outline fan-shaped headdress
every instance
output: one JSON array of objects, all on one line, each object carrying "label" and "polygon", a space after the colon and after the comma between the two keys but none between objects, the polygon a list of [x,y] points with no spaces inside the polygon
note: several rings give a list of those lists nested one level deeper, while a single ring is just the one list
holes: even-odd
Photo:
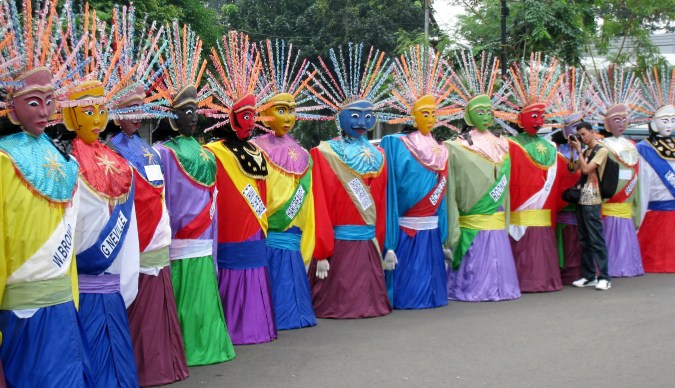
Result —
[{"label": "fan-shaped headdress", "polygon": [[570,127],[593,115],[595,107],[591,102],[593,93],[593,89],[589,78],[583,70],[575,67],[566,67],[563,76],[563,81],[558,90],[559,97],[555,102],[557,111],[566,112],[561,121],[564,127]]},{"label": "fan-shaped headdress", "polygon": [[[366,57],[363,56],[363,43],[357,44],[348,43],[347,62],[342,47],[338,48],[337,52],[333,49],[328,50],[332,66],[331,71],[320,55],[318,59],[321,67],[314,66],[316,73],[307,89],[315,101],[334,113],[336,122],[339,130],[339,114],[342,109],[352,103],[365,100],[373,104],[375,110],[381,109],[386,105],[392,104],[386,82],[391,71],[390,60],[385,57],[385,53],[371,47]],[[379,113],[378,120],[384,120],[388,117]]]},{"label": "fan-shaped headdress", "polygon": [[542,58],[541,53],[532,53],[528,62],[524,59],[512,65],[507,74],[505,87],[497,93],[499,103],[494,115],[501,120],[497,120],[504,128],[513,133],[518,132],[507,123],[520,124],[519,114],[534,108],[545,108],[547,124],[551,127],[558,127],[562,124],[552,122],[554,118],[560,118],[569,113],[561,110],[556,101],[560,96],[557,91],[563,81],[561,69],[556,58],[549,59],[546,57]]},{"label": "fan-shaped headdress", "polygon": [[[300,120],[326,120],[330,118],[318,114],[306,113],[323,109],[322,105],[318,104],[309,96],[303,90],[313,75],[308,72],[310,64],[305,57],[298,66],[300,58],[300,50],[293,50],[293,44],[287,45],[285,41],[281,40],[272,41],[268,39],[260,45],[263,49],[261,52],[263,83],[271,85],[263,95],[259,96],[260,111],[266,110],[273,102],[269,100],[281,94],[289,94],[297,101],[296,118]],[[263,122],[267,118],[262,117]]]},{"label": "fan-shaped headdress", "polygon": [[[451,97],[451,101],[455,106],[449,119],[454,120],[464,119],[469,125],[473,125],[468,117],[468,107],[477,101],[484,100],[489,101],[494,112],[496,109],[499,98],[494,92],[499,73],[499,60],[486,52],[481,52],[480,62],[476,61],[471,49],[455,53],[455,62],[459,67],[458,71],[453,73],[451,81],[455,90]],[[497,118],[495,119],[500,125],[504,125],[502,119]],[[448,125],[454,130],[459,131],[460,129],[452,125]]]},{"label": "fan-shaped headdress", "polygon": [[451,106],[451,94],[454,87],[451,82],[451,71],[449,66],[439,53],[432,48],[425,48],[418,45],[413,47],[399,57],[395,59],[392,65],[392,73],[394,84],[391,92],[393,96],[392,107],[396,112],[397,117],[390,119],[388,123],[412,123],[411,112],[417,108],[422,98],[434,104],[436,108],[437,125],[447,125],[448,116],[454,111]]},{"label": "fan-shaped headdress", "polygon": [[643,90],[641,103],[636,107],[640,112],[650,118],[656,117],[662,114],[668,116],[673,115],[675,110],[675,67],[664,67],[660,68],[654,67],[651,70],[647,71],[642,75],[643,85]]},{"label": "fan-shaped headdress", "polygon": [[[260,87],[261,77],[262,64],[260,54],[255,43],[251,42],[248,35],[235,31],[231,31],[222,37],[222,45],[219,41],[217,48],[212,48],[210,56],[212,64],[215,70],[215,74],[207,69],[207,89],[209,96],[208,100],[204,101],[204,106],[208,108],[205,112],[207,116],[221,120],[206,130],[205,132],[221,127],[229,123],[233,114],[239,111],[251,108],[259,111],[259,99],[268,94],[272,87],[269,83]],[[257,128],[264,129],[261,124],[256,124]]]},{"label": "fan-shaped headdress", "polygon": [[616,66],[611,66],[600,71],[597,77],[590,77],[593,85],[594,91],[590,102],[594,107],[594,114],[588,119],[596,125],[604,122],[606,127],[606,120],[612,116],[617,108],[622,105],[626,106],[628,113],[627,118],[629,123],[645,122],[649,117],[637,109],[642,99],[636,73],[628,69]]}]

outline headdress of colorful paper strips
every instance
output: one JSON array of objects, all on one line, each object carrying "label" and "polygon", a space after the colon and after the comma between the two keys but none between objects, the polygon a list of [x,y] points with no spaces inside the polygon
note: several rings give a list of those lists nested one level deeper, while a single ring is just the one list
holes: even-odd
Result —
[{"label": "headdress of colorful paper strips", "polygon": [[[312,113],[308,113],[323,109],[322,105],[318,104],[306,93],[302,92],[314,74],[307,72],[311,63],[305,58],[298,64],[300,60],[300,50],[293,50],[293,44],[288,44],[283,40],[275,40],[274,44],[269,38],[265,42],[261,42],[261,52],[263,84],[271,85],[259,98],[260,111],[264,111],[274,102],[269,99],[284,92],[292,95],[296,102],[296,119],[301,120],[328,120],[332,117]],[[267,117],[261,117],[261,121],[265,121]]]},{"label": "headdress of colorful paper strips", "polygon": [[[316,74],[311,80],[311,84],[306,86],[310,96],[318,103],[333,112],[339,130],[339,113],[343,108],[351,103],[362,100],[368,101],[373,104],[375,111],[393,103],[386,86],[386,82],[391,72],[390,60],[385,57],[385,53],[371,47],[364,58],[363,43],[357,44],[348,43],[347,62],[345,62],[345,54],[342,47],[338,48],[337,52],[333,49],[328,50],[332,66],[331,71],[321,56],[318,57],[319,67],[313,64]],[[393,117],[384,113],[377,113],[377,119],[381,121],[387,120]]]},{"label": "headdress of colorful paper strips", "polygon": [[664,67],[659,68],[655,67],[650,69],[642,74],[642,85],[643,89],[641,102],[636,108],[647,119],[651,119],[659,113],[668,115],[672,114],[673,108],[675,104],[675,67]]},{"label": "headdress of colorful paper strips", "polygon": [[451,95],[454,88],[451,82],[451,69],[441,55],[432,48],[425,48],[419,45],[411,47],[399,57],[395,59],[392,65],[392,74],[394,82],[391,92],[393,96],[391,106],[396,117],[390,118],[388,122],[392,124],[403,123],[411,124],[413,120],[412,113],[416,104],[422,97],[429,96],[433,97],[436,108],[437,125],[443,125],[452,127],[447,121],[457,109],[451,105]]},{"label": "headdress of colorful paper strips", "polygon": [[[18,12],[15,0],[2,0],[0,10],[0,117],[8,114],[6,103],[11,99],[11,95],[26,86],[24,80],[33,74],[43,71],[52,73],[64,66],[65,59],[59,56],[61,47],[56,43],[63,41],[61,34],[60,24],[56,10],[56,1],[46,1],[34,12],[31,1],[24,0],[22,4],[22,13]],[[28,90],[21,90],[22,94]]]},{"label": "headdress of colorful paper strips", "polygon": [[639,84],[639,80],[636,73],[627,68],[612,65],[607,68],[600,70],[596,77],[590,76],[593,86],[593,93],[591,96],[590,103],[594,108],[594,113],[587,119],[595,125],[604,123],[605,119],[612,114],[612,110],[618,105],[622,104],[626,106],[628,110],[627,120],[629,124],[634,123],[646,122],[650,117],[646,114],[637,110],[642,100]]},{"label": "headdress of colorful paper strips", "polygon": [[[455,52],[455,64],[458,68],[457,72],[453,72],[451,81],[453,85],[454,91],[451,97],[451,101],[454,106],[450,111],[450,116],[447,118],[452,121],[465,120],[468,114],[467,110],[471,102],[485,95],[490,101],[492,106],[493,112],[497,112],[497,104],[500,98],[494,91],[499,74],[499,60],[486,52],[481,52],[480,61],[477,62],[471,49]],[[502,126],[504,126],[503,120],[497,117],[494,120]],[[462,129],[450,124],[448,126],[455,131],[459,131]]]},{"label": "headdress of colorful paper strips", "polygon": [[166,57],[161,65],[165,65],[164,76],[164,83],[167,90],[166,96],[169,100],[170,105],[175,108],[175,103],[186,89],[192,87],[199,92],[197,100],[182,100],[181,104],[192,102],[199,104],[206,97],[199,88],[206,67],[207,61],[201,59],[202,42],[198,35],[187,25],[183,25],[182,30],[179,26],[177,20],[174,20],[171,25],[166,27],[166,38],[168,42],[168,49],[162,54]]},{"label": "headdress of colorful paper strips", "polygon": [[508,71],[505,81],[505,87],[496,93],[499,103],[495,110],[496,121],[505,129],[515,135],[518,131],[508,123],[519,125],[519,114],[535,107],[545,105],[545,112],[546,126],[556,128],[561,126],[559,120],[570,112],[562,110],[560,105],[555,101],[560,97],[558,90],[563,81],[562,72],[557,59],[544,56],[540,53],[532,53],[529,60],[523,59],[518,63],[514,63]]},{"label": "headdress of colorful paper strips", "polygon": [[[77,59],[68,65],[68,74],[56,92],[60,108],[98,104],[106,106],[109,110],[109,119],[134,119],[175,117],[165,110],[166,101],[153,101],[153,97],[146,99],[142,105],[131,108],[127,108],[120,105],[137,87],[139,83],[145,87],[145,82],[152,84],[161,76],[160,52],[163,47],[158,47],[162,31],[156,31],[154,24],[142,43],[143,47],[136,54],[134,44],[134,9],[123,8],[121,14],[117,6],[113,11],[113,19],[110,26],[98,19],[95,10],[91,10],[85,3],[81,26],[77,25],[68,1],[64,9],[67,21],[67,35],[76,39],[79,34],[84,44],[75,47],[70,55]],[[94,88],[102,84],[105,91],[105,96],[72,100],[68,97],[73,93],[82,94],[84,88]]]},{"label": "headdress of colorful paper strips", "polygon": [[[135,9],[132,4],[129,8],[116,6],[113,11],[109,40],[119,49],[119,58],[109,78],[106,88],[109,92],[107,97],[110,108],[110,114],[113,118],[126,119],[137,119],[175,117],[167,108],[169,103],[169,94],[165,87],[163,74],[166,67],[166,63],[161,64],[161,56],[168,45],[168,41],[164,38],[164,25],[157,28],[157,24],[153,21],[148,29],[147,19],[142,22],[143,29],[139,32],[135,28]],[[131,101],[141,102],[137,106],[127,107]]]},{"label": "headdress of colorful paper strips", "polygon": [[[561,118],[561,124],[565,127],[571,127],[588,118],[594,114],[595,107],[591,102],[594,91],[590,79],[582,69],[574,67],[565,67],[565,71],[563,75],[563,81],[558,90],[559,98],[555,99],[556,110],[568,113]],[[551,133],[557,132],[562,129],[557,129]]]},{"label": "headdress of colorful paper strips", "polygon": [[[261,99],[269,95],[273,89],[272,82],[262,79],[262,63],[258,49],[255,43],[250,41],[249,35],[235,31],[231,31],[222,37],[222,45],[219,41],[216,49],[212,47],[210,57],[216,74],[207,69],[207,84],[204,88],[208,94],[208,98],[203,103],[205,115],[220,120],[215,124],[204,131],[206,132],[221,127],[229,123],[234,112],[248,108],[252,108],[259,112]],[[265,130],[262,124],[256,123],[257,128]]]}]

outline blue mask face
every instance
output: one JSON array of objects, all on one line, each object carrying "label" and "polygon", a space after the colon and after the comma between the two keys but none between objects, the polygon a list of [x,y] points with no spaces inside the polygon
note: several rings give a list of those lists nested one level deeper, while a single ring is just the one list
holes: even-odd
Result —
[{"label": "blue mask face", "polygon": [[355,138],[363,136],[365,132],[373,129],[376,122],[376,117],[373,111],[374,105],[367,101],[357,101],[348,105],[342,109],[338,116],[339,120],[340,129],[344,130],[347,136]]}]

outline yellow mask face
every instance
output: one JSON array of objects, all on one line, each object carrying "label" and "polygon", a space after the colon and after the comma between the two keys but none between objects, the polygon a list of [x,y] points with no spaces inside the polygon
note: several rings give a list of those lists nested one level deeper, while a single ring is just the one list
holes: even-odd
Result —
[{"label": "yellow mask face", "polygon": [[64,123],[69,130],[76,132],[77,137],[81,138],[85,143],[90,144],[96,141],[101,131],[105,129],[108,119],[108,110],[104,105],[104,99],[105,93],[103,85],[96,81],[88,81],[79,86],[77,90],[69,95],[69,100],[73,101],[77,100],[82,102],[80,105],[72,107],[65,107],[62,109]]},{"label": "yellow mask face", "polygon": [[430,95],[426,95],[417,100],[414,105],[412,113],[415,123],[415,127],[424,135],[428,135],[434,127],[436,123],[436,105],[434,97]]},{"label": "yellow mask face", "polygon": [[264,125],[274,131],[275,135],[279,137],[283,136],[289,132],[294,126],[296,119],[296,103],[294,97],[290,94],[286,93],[282,93],[276,95],[270,99],[271,106],[263,111]]}]

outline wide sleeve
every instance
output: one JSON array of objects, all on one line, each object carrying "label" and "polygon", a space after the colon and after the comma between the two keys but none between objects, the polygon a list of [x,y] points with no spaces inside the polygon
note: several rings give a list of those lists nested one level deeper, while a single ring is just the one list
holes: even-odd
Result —
[{"label": "wide sleeve", "polygon": [[[313,182],[310,182],[309,191],[302,207],[297,217],[301,223],[302,234],[300,248],[305,265],[309,264],[312,257],[312,254],[315,248],[316,236],[316,220],[313,187]],[[311,174],[310,170],[307,174]],[[310,166],[312,163],[310,159]]]},{"label": "wide sleeve", "polygon": [[633,221],[636,229],[640,226],[642,218],[641,207],[642,200],[641,199],[641,187],[643,184],[639,178],[640,171],[642,170],[642,165],[639,157],[637,162],[634,168],[636,169],[635,174],[638,176],[636,186],[633,193],[631,206],[632,206]]},{"label": "wide sleeve", "polygon": [[397,144],[401,142],[393,136],[385,136],[382,140],[380,146],[384,151],[386,158],[387,172],[386,201],[386,231],[384,239],[384,250],[394,250],[398,247],[399,226],[398,221],[399,217],[398,210],[397,187],[398,183],[396,177],[398,156],[397,158]]},{"label": "wide sleeve", "polygon": [[386,190],[387,192],[388,171],[386,157],[383,150],[378,147],[378,150],[383,153],[384,160],[383,163],[383,169],[379,176],[375,178],[371,186],[371,194],[376,205],[376,218],[375,233],[380,246],[380,250],[384,249],[385,234],[387,233],[387,195]]},{"label": "wide sleeve", "polygon": [[640,219],[644,219],[644,217],[647,211],[648,207],[650,192],[650,186],[651,188],[650,180],[652,179],[651,174],[650,168],[645,168],[647,167],[647,163],[644,158],[640,155],[640,167],[638,175],[639,190],[638,193],[640,197]]},{"label": "wide sleeve", "polygon": [[333,253],[334,241],[333,224],[328,210],[325,192],[324,171],[330,168],[317,148],[314,148],[309,152],[314,162],[312,170],[312,191],[314,202],[315,230],[315,244],[313,257],[319,260],[328,259]]},{"label": "wide sleeve", "polygon": [[[118,255],[119,260],[116,261],[111,268],[114,272],[120,273],[120,291],[124,300],[126,307],[129,307],[136,297],[138,290],[138,282],[140,267],[140,249],[138,239],[138,231],[135,206],[132,208],[130,224],[122,247]],[[133,201],[133,198],[127,199]]]},{"label": "wide sleeve", "polygon": [[[445,236],[444,240],[444,246],[449,249],[453,249],[455,245],[459,240],[460,236],[459,217],[459,210],[456,201],[456,195],[457,185],[455,181],[455,175],[454,171],[455,167],[453,146],[448,141],[445,145],[448,149],[447,186],[445,200],[445,214],[446,230],[444,235],[443,233],[443,229],[440,229],[442,236]],[[441,228],[441,223],[439,217],[439,228]]]}]

